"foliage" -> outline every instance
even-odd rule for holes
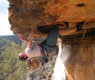
[[[0,40],[0,48],[2,48],[2,47],[6,50],[2,51],[1,50],[0,59],[0,80],[26,80],[27,72],[28,72],[25,61],[20,61],[18,58],[18,53],[22,52],[20,51],[22,50],[17,49],[17,47],[16,43],[8,41],[3,42]],[[21,48],[25,48],[25,44],[23,43],[21,47]],[[1,46],[1,45],[2,43],[4,46],[5,47]]]
[[[11,46],[11,42],[7,40],[4,39],[0,39],[0,53],[6,49],[7,47]]]

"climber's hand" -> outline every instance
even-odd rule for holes
[[[60,38],[57,39],[57,44],[58,46],[62,44],[62,39]]]

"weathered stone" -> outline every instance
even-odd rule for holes
[[[52,25],[48,27],[51,27],[56,24],[64,24],[64,22],[68,22],[70,23],[69,27],[70,27],[74,26],[75,28],[75,25],[71,25],[71,23],[74,24],[78,23],[76,22],[80,22],[84,21],[86,23],[84,23],[86,27],[90,27],[90,28],[94,27],[95,29],[95,12],[94,8],[95,2],[94,0],[90,1],[91,0],[78,0],[80,1],[74,0],[9,0],[10,5],[9,8],[9,20],[12,26],[11,28],[14,33],[16,34],[20,34],[24,36],[24,37],[28,36],[29,31],[30,33],[31,28],[34,28],[34,33],[38,35],[45,36],[41,34],[38,34],[42,32],[37,29],[38,26],[43,26],[43,28],[42,27],[40,27],[42,30],[43,31],[44,26],[45,27],[47,27],[47,26],[44,25]],[[44,30],[47,32],[48,30],[48,28]],[[90,26],[88,25],[89,23],[90,25]]]
[[[66,66],[67,70],[67,76],[68,80],[94,80],[95,78],[94,74],[95,72],[95,66],[94,68],[95,64],[95,53],[94,55],[95,51],[94,48],[95,50],[95,35],[94,37],[95,33],[93,36],[89,36],[88,38],[89,42],[87,43],[82,42],[81,44],[72,44],[72,49],[71,54],[69,58]]]

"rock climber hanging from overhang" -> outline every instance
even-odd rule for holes
[[[56,51],[57,52],[58,51],[57,42],[57,41],[61,41],[61,37],[58,31],[59,27],[58,29],[58,26],[55,26],[53,30],[49,33],[46,39],[46,41],[45,39],[42,43],[38,44],[32,46],[33,38],[33,29],[32,29],[30,34],[29,35],[29,41],[22,39],[22,37],[19,38],[24,42],[27,43],[27,46],[25,50],[19,54],[19,59],[22,60],[26,60],[26,59],[35,57],[44,56],[46,59],[46,63],[48,61],[47,56],[47,55],[51,54],[52,51]]]

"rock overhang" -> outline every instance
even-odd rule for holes
[[[54,26],[59,24],[63,25],[63,26],[62,30],[63,29],[65,28],[64,23],[68,22],[69,24],[69,28],[67,29],[74,27],[76,27],[77,23],[85,21],[84,22],[83,29],[89,29],[93,28],[94,30],[95,26],[95,12],[94,8],[95,2],[94,0],[91,1],[87,0],[78,0],[80,1],[74,0],[8,0],[9,2],[9,20],[11,25],[11,29],[13,32],[14,33],[18,35],[19,34],[23,36],[25,38],[27,38],[28,35],[31,30],[32,27],[34,30],[34,32],[35,36],[39,37],[42,36],[42,37],[46,36],[46,33],[50,32],[53,28]],[[69,35],[73,34],[72,33],[68,34],[68,32],[64,34]],[[77,33],[75,32],[74,32],[75,34]]]

